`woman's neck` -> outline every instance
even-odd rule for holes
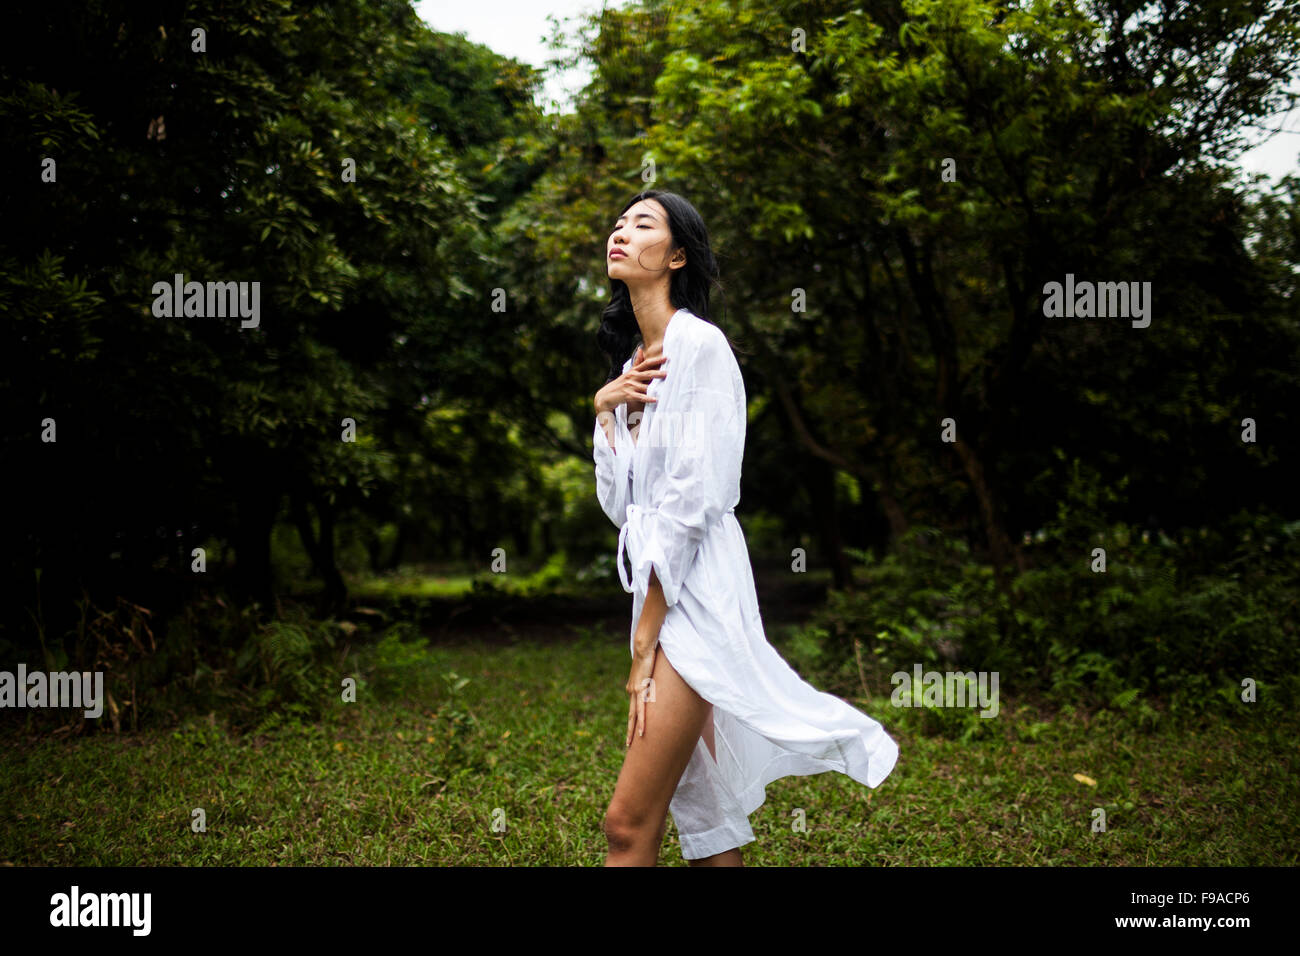
[[[677,311],[666,298],[652,302],[638,303],[634,295],[632,301],[634,313],[641,333],[643,345],[646,352],[656,352],[662,345],[667,326]]]

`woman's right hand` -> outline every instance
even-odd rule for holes
[[[669,360],[661,353],[653,357],[644,358],[642,346],[638,346],[631,366],[627,372],[608,383],[597,392],[594,401],[595,408],[598,415],[611,410],[624,403],[628,403],[629,418],[633,413],[642,411],[646,401],[657,401],[646,393],[651,379],[666,377],[667,372],[657,367]]]

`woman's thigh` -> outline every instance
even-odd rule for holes
[[[678,675],[661,646],[657,650],[653,672],[655,700],[645,702],[644,736],[633,734],[631,746],[627,749],[608,812],[609,816],[628,827],[660,827],[665,820],[672,797],[700,737],[704,718],[711,713],[711,706]]]

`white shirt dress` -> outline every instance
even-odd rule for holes
[[[843,700],[808,685],[768,643],[760,615],[746,541],[733,509],[738,502],[747,417],[745,391],[739,366],[721,329],[683,308],[669,320],[663,339],[666,377],[651,380],[646,392],[659,400],[646,403],[636,442],[630,434],[625,402],[616,409],[615,448],[611,448],[598,417],[592,437],[597,493],[603,510],[619,529],[618,570],[625,589],[633,594],[630,653],[653,567],[669,607],[658,637],[661,650],[686,683],[713,706],[716,762],[701,736],[669,804],[686,860],[708,857],[755,840],[747,817],[764,803],[766,784],[781,777],[835,771],[875,789],[897,763],[898,746],[880,724]]]

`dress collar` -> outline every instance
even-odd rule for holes
[[[687,323],[697,321],[698,317],[689,310],[683,308],[676,311],[670,319],[665,329],[661,353],[667,356],[669,352],[669,345],[675,334],[674,330]],[[646,441],[649,431],[649,424],[654,418],[655,407],[654,403],[650,403],[643,411],[638,435],[633,453],[634,461],[637,452]],[[657,394],[663,379],[653,379],[647,387],[654,387]]]
[[[675,335],[675,329],[687,322],[698,320],[694,313],[687,309],[683,308],[677,310],[671,317],[665,328],[663,343],[663,351],[667,353],[668,343]],[[624,372],[630,368],[635,352],[624,363]]]
[[[680,324],[678,320],[680,317],[684,321],[689,321],[695,318],[694,314],[687,309],[683,308],[677,310],[666,325],[664,335],[664,347],[666,351],[669,336],[673,334],[673,330],[676,325]]]

